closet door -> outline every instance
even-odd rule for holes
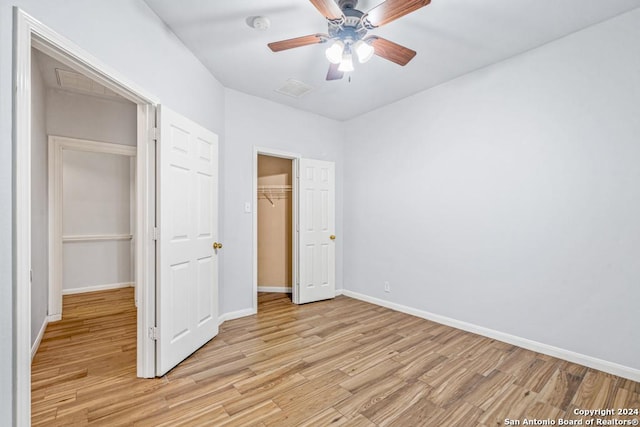
[[[299,168],[299,280],[295,302],[301,304],[335,297],[335,164],[331,162],[308,159],[300,159]]]
[[[156,372],[160,377],[218,334],[218,253],[222,246],[218,242],[218,140],[215,134],[163,106],[159,111],[160,133],[158,144],[158,183],[159,225],[157,305],[157,354]]]

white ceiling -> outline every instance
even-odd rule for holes
[[[383,37],[417,51],[417,55],[407,66],[402,67],[378,57],[365,64],[355,64],[356,70],[340,81],[324,81],[329,64],[324,55],[326,44],[314,45],[274,53],[266,46],[269,42],[327,31],[326,21],[308,0],[144,0],[224,86],[243,92],[340,120],[348,119],[437,85],[469,72],[516,55],[640,6],[639,0],[433,0],[431,4],[411,14],[369,33]],[[276,92],[290,77],[315,87],[299,100]],[[247,26],[247,18],[261,15],[271,19],[271,29],[259,32]],[[366,12],[382,0],[359,0],[358,9]]]
[[[80,72],[58,61],[36,49],[31,49],[34,52],[35,64],[39,69],[44,83],[46,87],[54,90],[71,92],[93,97],[113,100],[121,102],[130,103],[130,102],[116,93],[99,84]],[[66,76],[66,81],[60,78]]]

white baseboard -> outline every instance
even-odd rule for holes
[[[119,283],[99,285],[92,286],[80,288],[64,289],[62,291],[62,295],[69,295],[73,294],[86,293],[100,291],[117,289],[130,287],[134,287],[134,283],[130,282],[125,282],[123,283]]]
[[[521,347],[536,352],[544,354],[605,372],[635,381],[640,381],[640,370],[578,353],[568,350],[494,330],[414,308],[344,289],[340,291],[343,295],[425,319],[497,340]]]
[[[44,335],[47,325],[51,322],[61,320],[61,315],[55,315],[53,316],[46,316],[35,340],[32,346],[31,351],[31,361],[35,357]]]
[[[36,338],[32,346],[31,351],[31,360],[33,360],[41,342],[45,332],[47,326],[49,322],[47,317],[46,316]]]
[[[231,320],[256,314],[255,310],[248,308],[250,309],[245,309],[227,313],[225,313],[219,316],[219,325],[225,322],[226,321]]]
[[[292,288],[290,287],[285,287],[265,286],[260,286],[259,284],[258,288],[258,292],[262,292],[283,293],[292,293]]]
[[[339,296],[344,294],[344,289],[336,289],[335,292],[335,296]]]

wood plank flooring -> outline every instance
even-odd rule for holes
[[[218,336],[161,379],[136,379],[136,318],[132,288],[64,297],[64,320],[49,325],[32,366],[32,422],[34,426],[104,425],[165,426],[189,425],[198,426],[494,426],[507,424],[504,419],[593,419],[574,415],[574,409],[640,408],[640,383],[635,382],[346,297],[300,306],[293,305],[285,294],[259,294],[259,315],[225,322]],[[627,420],[640,417],[599,417]]]

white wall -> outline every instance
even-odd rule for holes
[[[0,185],[0,215],[0,280],[0,342],[5,343],[0,350],[0,424],[12,426],[14,401],[12,393],[15,382],[13,375],[14,355],[13,331],[14,327],[13,316],[14,280],[14,252],[12,227],[13,217],[13,208],[12,131],[12,65],[11,61],[12,49],[12,16],[8,7],[3,2],[0,11]]]
[[[640,370],[640,319],[638,310],[640,274],[640,166],[640,8],[626,14],[511,59],[473,73],[348,122],[345,149],[345,288],[365,294]],[[392,293],[383,293],[384,280],[390,281]]]
[[[221,306],[228,312],[250,308],[252,304],[252,272],[250,267],[253,263],[252,214],[244,213],[244,202],[251,202],[256,207],[253,191],[253,147],[257,146],[301,154],[303,157],[336,161],[336,180],[337,184],[336,207],[336,287],[342,289],[342,212],[343,130],[342,123],[228,89],[226,93],[226,143],[221,153],[224,183],[222,193],[225,200],[222,213],[225,226],[223,238],[224,248],[222,252],[223,278],[224,286],[221,290]]]
[[[46,88],[39,67],[34,66],[32,76],[32,101],[31,146],[33,155],[31,160],[31,212],[32,218],[31,251],[32,262],[31,267],[33,273],[31,287],[31,340],[32,346],[45,321],[48,309],[48,176],[46,118]],[[32,63],[36,64],[34,56],[32,54]]]
[[[13,290],[14,282],[12,225],[13,221],[12,146],[12,62],[13,6],[18,6],[54,30],[68,38],[174,110],[218,133],[223,141],[224,131],[224,91],[222,86],[164,25],[142,0],[113,0],[106,2],[89,2],[81,0],[0,0],[0,207],[0,270],[0,342],[4,343],[0,351],[0,425],[12,425],[13,405],[12,389],[15,383],[12,372],[13,360]]]

